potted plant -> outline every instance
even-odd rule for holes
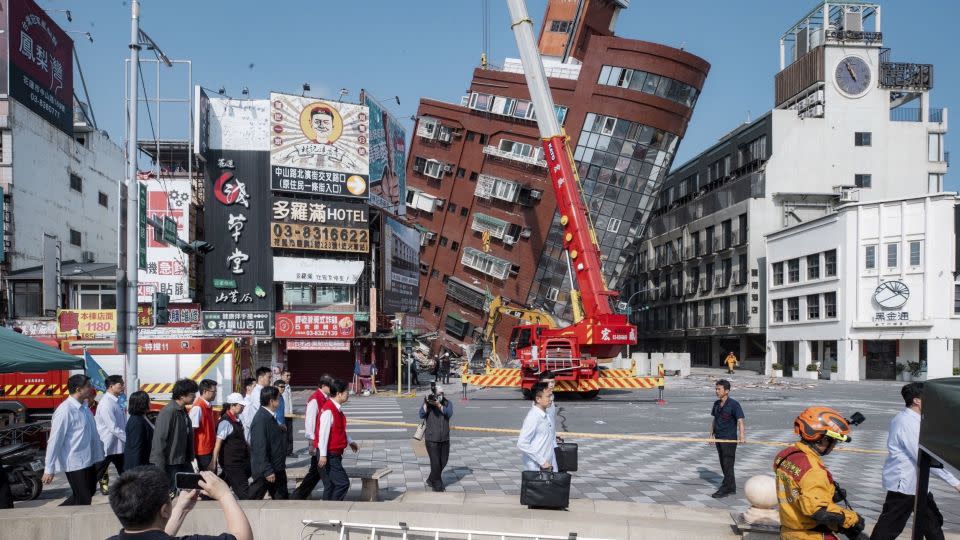
[[[953,375],[956,376],[960,376],[960,368],[954,368],[953,371]]]
[[[806,374],[807,378],[814,379],[819,379],[819,366],[816,362],[812,362],[806,366]]]
[[[830,368],[830,380],[839,380],[838,367],[838,366],[835,360],[831,365]]]
[[[914,380],[918,380],[921,374],[921,363],[919,362],[909,361],[907,365],[908,370],[913,381]]]
[[[771,369],[773,370],[773,376],[778,378],[782,378],[783,374],[783,367],[781,363],[776,362],[771,365]]]
[[[901,381],[905,381],[909,382],[909,374],[906,370],[907,366],[906,363],[897,363],[895,368],[897,373],[897,380]]]

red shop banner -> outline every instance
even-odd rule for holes
[[[286,350],[332,351],[351,351],[351,341],[347,339],[288,339],[286,342]]]
[[[354,337],[354,316],[350,314],[323,314],[275,313],[275,338],[316,338],[339,339],[349,339]]]

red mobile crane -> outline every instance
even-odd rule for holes
[[[507,0],[524,72],[534,109],[539,112],[537,122],[556,198],[571,283],[571,300],[574,323],[566,327],[552,328],[546,325],[528,325],[513,327],[510,342],[510,356],[520,361],[521,386],[527,395],[541,372],[550,371],[557,375],[557,391],[577,391],[587,398],[595,397],[603,387],[651,387],[663,380],[639,380],[625,370],[602,377],[597,361],[617,356],[625,345],[637,343],[637,331],[625,315],[614,312],[610,301],[619,293],[608,289],[601,271],[601,256],[596,236],[588,215],[567,137],[553,112],[555,108],[539,52],[535,44],[532,21],[527,14],[524,0]]]

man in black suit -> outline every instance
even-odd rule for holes
[[[252,476],[254,480],[250,486],[250,500],[260,500],[268,491],[273,500],[288,499],[287,478],[285,470],[286,448],[285,436],[276,419],[275,413],[279,406],[280,391],[275,385],[262,388],[260,395],[260,407],[251,423],[250,443]]]

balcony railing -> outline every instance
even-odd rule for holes
[[[503,150],[497,147],[488,145],[483,148],[483,153],[489,155],[499,158],[515,161],[527,164],[546,168],[547,164],[545,160],[535,156],[527,156]]]
[[[890,121],[897,122],[923,122],[922,109],[915,107],[900,107],[890,110]],[[930,108],[928,114],[927,121],[931,123],[942,123],[944,116],[944,108]]]

